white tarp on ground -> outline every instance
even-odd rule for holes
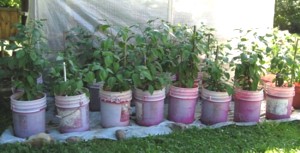
[[[54,103],[53,98],[48,98],[48,107],[46,117],[47,117],[46,121],[47,123],[46,127],[47,129],[46,133],[48,133],[53,139],[57,141],[62,142],[66,141],[69,137],[78,137],[82,140],[101,139],[108,139],[117,140],[115,133],[120,129],[124,130],[126,138],[139,137],[146,137],[150,135],[163,135],[171,133],[173,130],[172,125],[175,123],[165,119],[161,124],[154,126],[146,127],[137,125],[134,120],[131,120],[129,126],[124,127],[102,128],[100,124],[100,112],[90,112],[90,131],[80,132],[65,133],[63,134],[58,131],[59,119],[55,115],[55,107]],[[208,126],[204,125],[199,121],[201,106],[201,100],[197,104],[195,116],[195,121],[191,124],[186,125],[187,127],[210,128],[218,128],[234,124],[241,126],[249,126],[258,124],[254,122],[244,123],[239,123],[233,122],[233,111],[234,105],[233,101],[230,105],[230,110],[228,118],[228,122],[220,123],[214,125]],[[9,143],[21,142],[25,142],[27,139],[18,138],[13,135],[12,127],[8,127],[2,134],[0,138],[0,144]],[[300,110],[294,110],[290,118],[281,120],[274,120],[274,122],[283,122],[296,120],[300,120]],[[266,105],[264,100],[262,105],[260,122],[265,122],[265,107]],[[167,105],[166,103],[165,108],[165,113],[167,113]],[[134,106],[133,111],[134,113]]]
[[[144,23],[151,19],[160,18],[168,21],[172,23],[179,23],[193,25],[198,25],[202,22],[217,30],[217,36],[222,39],[227,39],[231,37],[233,29],[242,28],[246,29],[253,28],[273,28],[273,23],[275,0],[218,0],[30,0],[29,14],[29,18],[40,19],[47,19],[45,31],[49,41],[50,45],[53,50],[59,50],[63,49],[64,33],[73,27],[80,25],[94,32],[95,27],[105,19],[110,23],[117,25],[130,25],[138,23]]]

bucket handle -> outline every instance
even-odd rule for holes
[[[57,118],[62,119],[64,118],[72,115],[83,106],[83,103],[80,99],[80,106],[78,107],[72,112],[64,116],[56,115]]]

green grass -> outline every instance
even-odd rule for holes
[[[98,139],[90,141],[71,143],[56,143],[44,146],[39,148],[20,143],[12,144],[6,144],[0,145],[0,153],[11,153],[18,152],[22,153],[31,152],[47,152],[52,153],[57,152],[62,153],[69,152],[74,153],[81,152],[79,153],[98,152],[104,153],[107,152],[121,152],[128,153],[147,152],[151,153],[162,152],[186,152],[190,153],[195,152],[242,152],[300,152],[300,121],[292,121],[294,122],[277,123],[275,122],[263,123],[253,126],[239,126],[233,125],[216,129],[200,129],[194,128],[183,131],[177,131],[169,135],[157,136],[150,136],[146,138],[134,138],[126,140],[118,141]],[[1,133],[11,122],[11,117],[6,115],[12,115],[7,111],[7,107],[1,107],[0,117]],[[6,105],[9,103],[1,103]]]

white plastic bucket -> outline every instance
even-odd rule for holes
[[[239,89],[235,89],[234,100],[235,101],[234,106],[234,121],[237,122],[259,122],[260,116],[261,107],[261,103],[264,98],[264,95],[263,90],[257,91],[250,91]]]
[[[290,118],[291,113],[292,109],[293,98],[295,94],[295,87],[275,87],[275,85],[271,83],[266,83],[265,88],[267,97],[266,98],[266,118],[269,119],[281,119]]]
[[[147,91],[143,91],[139,89],[135,89],[133,94],[134,96],[134,100],[136,108],[136,119],[138,124],[144,126],[149,126],[156,125],[162,122],[164,117],[164,106],[165,92],[165,88],[161,89],[163,90],[155,90],[152,95]]]
[[[202,88],[201,98],[202,98],[201,112],[201,116],[200,120],[205,124],[209,124],[209,125],[218,123],[222,122],[226,122],[228,120],[228,116],[229,106],[231,100],[231,96],[229,96],[227,92],[220,92],[210,91],[206,89]]]
[[[111,127],[122,126],[127,126],[129,125],[130,117],[130,103],[132,99],[132,91],[130,90],[122,92],[116,92],[104,91],[101,87],[100,89],[100,96],[101,106],[100,110],[101,118],[101,126],[105,128]]]
[[[193,122],[194,120],[195,111],[196,103],[198,99],[198,86],[194,88],[183,88],[172,86],[171,85],[170,92],[170,101],[168,107],[168,119],[175,122],[183,123],[188,124]]]
[[[55,104],[57,108],[58,115],[56,116],[60,118],[60,123],[59,128],[60,132],[64,133],[73,132],[78,132],[85,131],[89,129],[89,106],[88,108],[89,99],[86,95],[85,93],[82,94],[74,96],[55,96]]]
[[[30,101],[21,101],[16,99],[19,99],[23,94],[23,92],[19,92],[14,94],[10,97],[11,101],[11,108],[13,116],[13,127],[14,133],[17,137],[26,138],[33,135],[43,132],[45,132],[45,118],[46,98],[46,94],[43,94],[43,97],[39,99]]]

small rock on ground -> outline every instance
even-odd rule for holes
[[[185,124],[181,123],[172,123],[168,126],[173,130],[178,130],[182,131],[188,128],[189,127]]]
[[[68,137],[66,140],[66,142],[72,143],[73,142],[79,142],[83,140],[83,139],[77,136],[70,136],[72,137]]]
[[[48,134],[44,133],[40,133],[29,137],[27,141],[24,143],[27,143],[34,147],[40,147],[44,145],[44,144],[48,144],[54,142],[54,139]]]
[[[117,139],[120,140],[126,139],[126,135],[124,130],[117,130],[115,134]]]

